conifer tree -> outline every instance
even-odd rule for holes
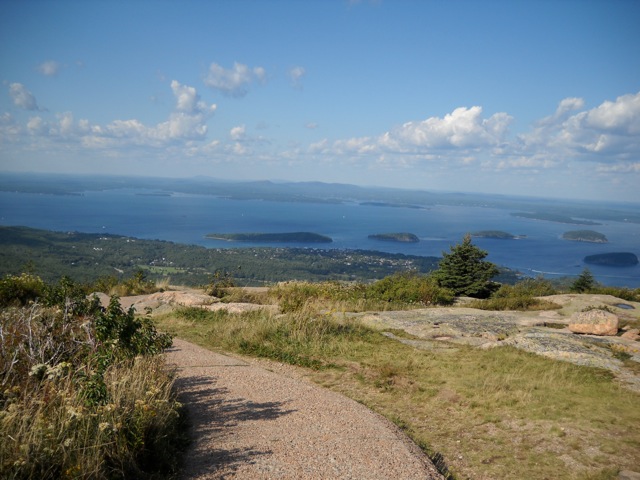
[[[570,292],[584,293],[589,291],[593,289],[596,285],[595,279],[589,269],[585,268],[575,281],[572,284],[570,288]]]
[[[443,258],[439,263],[439,268],[433,274],[441,287],[448,288],[454,292],[456,296],[469,296],[479,298],[486,298],[499,286],[490,280],[500,272],[493,263],[483,260],[489,253],[471,244],[471,234],[465,234],[462,243],[450,247],[450,253],[443,252]]]

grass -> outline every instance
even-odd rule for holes
[[[0,479],[113,478],[163,478],[175,472],[185,440],[185,427],[181,404],[176,401],[172,376],[159,353],[171,344],[171,337],[157,332],[149,317],[134,317],[133,311],[124,312],[115,297],[105,310],[96,301],[87,299],[83,289],[66,279],[58,285],[32,289],[22,287],[36,285],[29,276],[6,277],[3,282],[3,306],[0,313]],[[33,302],[33,297],[42,298],[48,305]]]
[[[614,478],[618,469],[637,469],[634,462],[640,449],[640,412],[637,408],[639,396],[618,386],[607,372],[555,361],[507,347],[483,350],[459,345],[445,353],[415,349],[395,341],[341,314],[346,300],[324,299],[319,295],[310,295],[310,301],[301,301],[302,295],[295,291],[290,301],[296,308],[285,308],[287,313],[278,315],[262,311],[240,314],[211,312],[190,308],[159,318],[162,328],[208,348],[269,358],[301,367],[318,383],[353,398],[396,422],[421,446],[458,478],[491,479],[551,478],[562,479]],[[276,289],[273,293],[282,304],[286,294]]]

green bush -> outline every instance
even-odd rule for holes
[[[602,294],[605,295],[609,295],[625,300],[629,301],[640,302],[640,289],[632,289],[620,287],[611,287],[601,286],[592,290],[592,293]]]
[[[31,274],[24,273],[18,276],[14,276],[10,275],[0,280],[0,307],[25,305],[31,302],[35,301],[44,297],[46,293],[46,285],[39,277]]]
[[[515,285],[511,285],[503,284],[492,296],[492,298],[526,297],[537,297],[553,295],[558,293],[550,281],[543,278],[537,278],[533,279],[529,278],[516,283]]]
[[[453,303],[454,299],[454,295],[452,291],[446,288],[440,287],[434,278],[420,275],[412,272],[394,274],[378,281],[369,286],[366,291],[367,298],[390,302],[399,302],[411,304],[432,305],[449,305]]]
[[[146,478],[148,472],[171,469],[162,459],[175,457],[175,450],[166,439],[171,435],[179,437],[180,407],[172,392],[172,381],[158,352],[171,345],[171,337],[158,333],[149,318],[136,318],[133,310],[123,311],[116,296],[104,310],[96,299],[87,299],[83,287],[63,278],[57,285],[49,286],[36,277],[23,275],[7,279],[3,286],[9,304],[16,305],[41,298],[40,302],[24,306],[4,306],[0,311],[0,427],[4,438],[0,445],[0,478]]]
[[[205,292],[209,295],[222,299],[228,294],[228,289],[237,286],[232,276],[229,272],[225,271],[216,271],[207,286],[205,286]]]

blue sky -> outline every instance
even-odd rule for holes
[[[105,1],[5,1],[0,2],[0,171],[70,172],[190,177],[201,174],[224,179],[319,181],[412,188],[640,202],[640,2],[629,0],[559,0],[411,1],[407,0]]]

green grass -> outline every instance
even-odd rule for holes
[[[160,325],[168,331],[212,349],[269,358],[305,368],[308,375],[320,384],[349,396],[395,421],[434,458],[441,454],[445,465],[459,478],[544,479],[612,478],[616,469],[632,469],[640,447],[640,412],[637,408],[639,396],[618,386],[607,372],[555,361],[507,347],[484,350],[459,345],[446,353],[418,350],[387,338],[380,333],[343,316],[332,301],[319,302],[317,296],[281,316],[263,311],[235,315],[194,309],[185,309],[162,318]]]

